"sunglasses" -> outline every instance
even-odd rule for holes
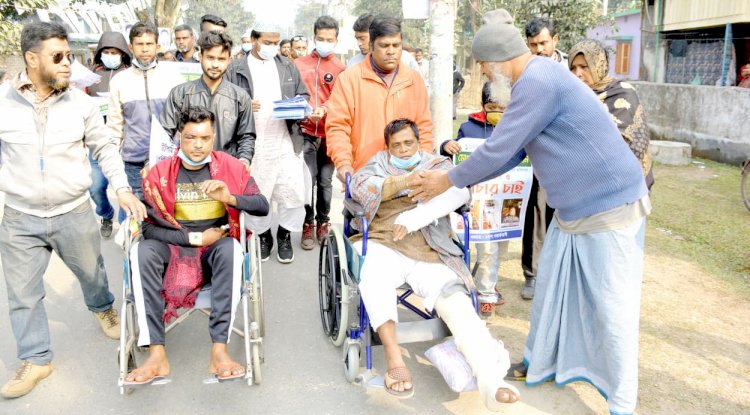
[[[75,56],[70,52],[56,52],[51,55],[53,63],[55,64],[59,64],[62,62],[63,58],[67,58],[69,63],[72,64],[75,60]]]
[[[292,42],[297,41],[302,41],[307,42],[307,41],[306,37],[302,36],[295,36],[291,38],[291,40]]]

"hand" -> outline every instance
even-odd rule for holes
[[[402,225],[398,224],[394,224],[392,229],[393,235],[393,241],[399,241],[401,240],[409,233],[406,227]]]
[[[220,228],[215,227],[204,230],[202,233],[202,240],[203,246],[210,246],[217,242],[220,239],[226,235],[226,231]]]
[[[346,184],[346,174],[352,175],[354,174],[354,170],[352,166],[350,165],[345,165],[338,168],[337,169],[337,177],[345,186]]]
[[[316,122],[320,121],[326,114],[326,112],[325,107],[317,107],[312,113],[309,117],[311,121]]]
[[[425,202],[442,193],[449,189],[453,185],[448,176],[448,171],[444,170],[434,170],[432,171],[418,171],[408,177],[407,182],[407,186],[411,191],[409,195],[414,202]]]
[[[208,180],[203,182],[201,186],[201,191],[209,197],[214,200],[219,201],[226,204],[230,204],[232,197],[227,185],[223,182],[219,180]]]
[[[119,205],[127,215],[129,215],[136,219],[138,222],[142,222],[144,218],[148,217],[145,205],[130,191],[122,191],[118,193],[118,199]]]
[[[455,155],[456,154],[461,150],[461,146],[460,145],[457,141],[453,140],[448,140],[450,141],[447,141],[444,147],[445,152],[451,155]]]
[[[260,101],[256,100],[252,100],[251,103],[253,113],[254,112],[258,112],[260,109],[261,105]]]
[[[250,162],[244,159],[240,159],[240,160],[244,165],[248,173],[249,175],[251,171]]]

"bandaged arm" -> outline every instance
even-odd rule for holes
[[[414,208],[399,214],[394,223],[405,227],[409,233],[420,229],[426,226],[440,218],[447,215],[469,201],[470,197],[470,191],[466,188],[460,188],[452,187],[443,193],[424,203],[420,203]]]

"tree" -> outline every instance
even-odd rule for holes
[[[175,25],[181,9],[181,0],[154,0],[154,15],[155,17],[154,22],[157,27],[162,27],[173,28]]]
[[[22,29],[22,24],[23,20],[31,17],[37,8],[47,8],[53,0],[0,0],[0,15],[3,17],[0,20],[0,55],[16,55],[20,54],[20,36]]]
[[[184,13],[184,19],[185,23],[190,25],[194,30],[199,31],[200,19],[204,14],[212,14],[223,18],[228,24],[226,31],[237,46],[240,42],[242,36],[248,28],[251,28],[255,20],[254,14],[244,9],[243,0],[187,0],[189,7]]]
[[[310,2],[312,3],[307,3],[298,8],[297,14],[295,18],[295,34],[299,34],[307,36],[308,38],[312,38],[314,24],[318,17],[322,16],[325,12],[325,5],[320,3]]]
[[[371,13],[375,15],[382,14],[387,14],[402,20],[402,33],[403,43],[406,45],[427,50],[429,49],[429,20],[419,19],[403,19],[402,0],[382,0],[378,1],[364,0],[355,0],[354,12],[356,16],[366,13]]]

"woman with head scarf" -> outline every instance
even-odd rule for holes
[[[622,136],[641,163],[647,186],[650,189],[654,182],[652,167],[652,160],[649,147],[650,136],[643,107],[640,103],[635,89],[630,83],[617,80],[609,75],[609,62],[605,46],[596,40],[586,39],[573,46],[568,55],[568,62],[570,70],[596,93],[599,98],[606,107]]]

